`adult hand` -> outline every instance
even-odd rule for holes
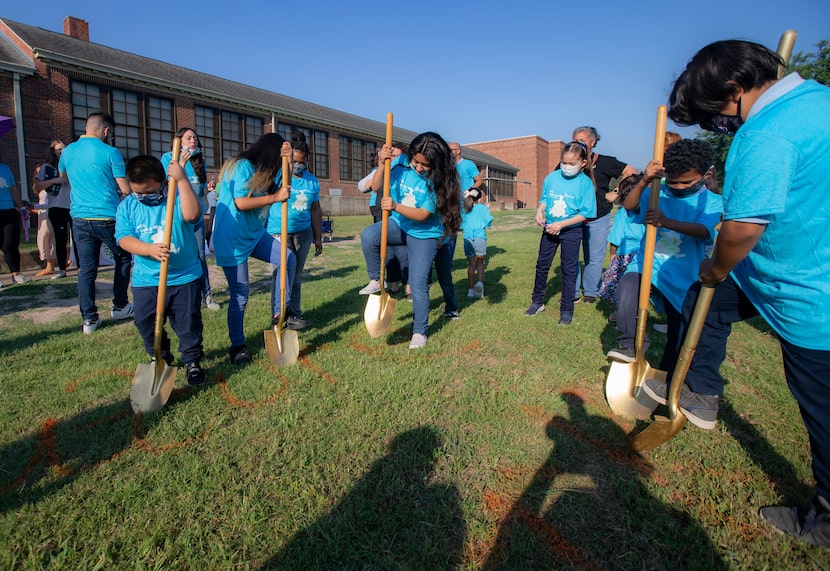
[[[322,240],[315,242],[315,256],[318,256],[322,254],[323,248]]]
[[[645,170],[644,178],[646,182],[650,182],[657,178],[661,178],[665,175],[665,171],[661,163],[657,161],[653,160],[648,163]]]
[[[699,278],[700,282],[706,285],[715,285],[727,278],[728,272],[722,274],[716,270],[711,260],[707,258],[702,261],[699,267]]]

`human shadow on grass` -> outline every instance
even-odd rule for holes
[[[422,569],[437,570],[458,568],[462,562],[465,534],[459,493],[455,485],[437,482],[434,473],[436,460],[440,453],[443,441],[435,427],[423,426],[399,434],[391,443],[388,454],[374,463],[371,468],[333,508],[309,526],[296,534],[271,558],[260,569]]]
[[[627,452],[627,437],[618,425],[606,417],[587,414],[580,396],[563,392],[562,397],[568,407],[568,417],[554,416],[546,426],[546,433],[553,443],[551,454],[535,473],[529,484],[502,520],[493,546],[482,568],[487,571],[506,569],[669,569],[678,567],[710,571],[727,568],[702,527],[686,513],[667,506],[650,494],[642,480],[650,476],[653,469],[641,456]]]
[[[742,447],[751,460],[762,469],[772,483],[776,492],[784,504],[804,505],[809,504],[814,493],[813,488],[801,480],[788,460],[776,451],[766,438],[749,422],[743,418],[732,406],[728,401],[722,399],[719,405],[719,417],[723,422],[728,432]]]
[[[136,439],[144,437],[160,414],[195,394],[195,389],[175,389],[163,411],[135,416],[127,398],[109,404],[88,409],[76,415],[62,419],[51,418],[43,419],[37,429],[22,438],[6,444],[0,448],[0,513],[18,509],[27,504],[32,505],[72,484],[80,476],[115,458],[119,453],[131,447]]]

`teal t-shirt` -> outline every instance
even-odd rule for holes
[[[465,239],[472,240],[478,238],[482,238],[486,239],[486,229],[492,224],[493,217],[488,207],[483,204],[478,203],[473,205],[472,209],[468,213],[461,207],[461,229]]]
[[[614,215],[612,226],[607,239],[608,243],[613,244],[617,247],[617,255],[628,255],[633,254],[639,251],[645,234],[645,226],[641,223],[634,223],[636,213],[630,212],[624,208],[619,208]]]
[[[702,224],[708,231],[708,239],[702,240],[662,227],[657,228],[657,232],[651,282],[679,313],[682,309],[682,305],[689,287],[699,279],[699,265],[706,256],[707,247],[711,245],[715,234],[715,227],[719,224],[723,210],[722,198],[703,187],[694,194],[684,197],[678,197],[667,192],[664,183],[660,185],[659,208],[668,218],[684,222]],[[638,211],[631,222],[646,227],[645,215],[648,208],[651,188],[649,185],[642,194]],[[626,269],[626,273],[633,272],[642,273],[645,245],[641,243],[638,254]]]
[[[732,272],[733,277],[767,322],[784,339],[801,348],[830,351],[830,203],[826,193],[830,177],[830,88],[810,80],[804,81],[796,74],[790,74],[769,88],[754,104],[746,121],[733,139],[725,167],[726,175],[723,192],[725,220],[761,219],[767,222],[765,231],[751,252]]]
[[[218,266],[236,266],[245,262],[266,230],[265,225],[268,216],[269,206],[241,211],[235,206],[234,198],[249,197],[248,184],[254,173],[251,163],[246,159],[239,159],[231,170],[226,170],[217,187],[218,200],[216,209],[213,239],[216,261]],[[251,193],[252,197],[265,195],[267,190]],[[276,176],[277,180],[281,180],[281,169]]]
[[[311,228],[311,204],[319,202],[320,186],[317,177],[305,169],[301,177],[292,176],[291,185],[291,192],[288,202],[288,233],[294,233],[304,231]],[[270,206],[266,229],[269,234],[281,234],[282,208],[282,203],[276,203]]]
[[[125,163],[119,150],[92,136],[83,135],[75,142],[67,146],[62,153],[59,162],[59,171],[67,175],[72,186],[70,197],[70,214],[72,218],[105,219],[114,220],[120,202],[119,189],[115,178],[125,178]]]
[[[479,175],[479,170],[473,162],[467,159],[462,159],[456,163],[456,169],[459,175],[460,187],[462,193],[466,190],[470,189],[474,183],[475,177]]]
[[[15,207],[11,194],[11,188],[16,185],[16,183],[12,172],[7,165],[0,163],[0,210],[14,209]]]
[[[202,278],[202,270],[192,223],[185,221],[182,216],[180,203],[178,195],[175,202],[171,239],[167,281],[168,285],[183,285]],[[147,206],[136,199],[132,194],[123,200],[117,209],[115,237],[117,241],[129,235],[149,244],[163,243],[167,207],[165,202],[156,206]],[[133,256],[132,285],[136,287],[159,286],[160,261],[148,256]]]
[[[411,236],[422,239],[439,238],[444,234],[442,220],[436,213],[437,197],[433,189],[432,181],[427,178],[422,177],[412,168],[406,155],[401,155],[392,161],[390,179],[390,194],[394,202],[407,206],[425,209],[431,214],[425,221],[415,221],[393,211],[391,215],[402,231]]]
[[[581,172],[575,177],[566,177],[557,169],[548,174],[543,181],[542,193],[540,199],[545,205],[546,224],[562,221],[577,215],[581,215],[588,219],[594,218],[596,214],[596,196],[594,184],[588,176]]]

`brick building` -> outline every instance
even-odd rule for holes
[[[169,150],[176,129],[186,126],[193,127],[199,135],[209,172],[218,173],[224,160],[247,147],[264,133],[274,130],[288,139],[295,128],[303,131],[310,146],[309,167],[321,181],[321,206],[335,214],[365,214],[368,198],[357,190],[357,183],[368,171],[368,158],[385,135],[385,124],[196,71],[89,42],[89,23],[67,15],[63,34],[0,18],[0,115],[13,117],[17,129],[0,138],[0,157],[11,167],[24,193],[31,187],[31,174],[39,160],[44,159],[51,139],[58,138],[69,144],[84,132],[85,118],[95,110],[110,113],[116,121],[116,143],[125,158],[145,153],[159,156]],[[511,163],[479,149],[463,146],[462,156],[473,161],[490,178],[491,193],[508,207],[516,206],[515,181],[518,169]],[[409,142],[417,133],[396,127],[393,136],[396,141]]]

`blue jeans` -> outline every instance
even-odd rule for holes
[[[230,342],[233,347],[245,344],[244,325],[244,315],[250,292],[248,265],[247,260],[238,265],[222,267],[228,283],[230,297],[228,307],[228,325]],[[272,316],[280,313],[280,292],[279,288],[280,270],[280,242],[264,231],[250,256],[277,266],[272,276]],[[293,253],[289,248],[287,259],[287,271],[286,306],[290,302],[291,296],[290,285],[293,281],[296,264],[296,259]]]
[[[120,309],[128,304],[128,289],[130,281],[132,257],[130,253],[120,248],[115,240],[115,220],[92,220],[75,218],[73,222],[73,236],[77,251],[79,269],[78,276],[78,291],[80,311],[84,320],[95,321],[98,317],[98,309],[95,302],[95,284],[97,277],[100,251],[103,243],[112,251],[115,264],[113,290],[113,307]]]
[[[290,285],[291,289],[290,302],[287,307],[295,316],[301,316],[301,298],[302,274],[313,239],[313,233],[310,227],[305,230],[298,232],[288,234],[288,247],[290,251],[294,253],[296,260],[296,267],[293,280]]]
[[[556,252],[561,243],[560,263],[561,273],[562,293],[560,301],[560,313],[573,313],[574,306],[576,275],[579,247],[583,234],[581,227],[571,227],[562,230],[557,236],[543,231],[541,237],[535,272],[535,278],[532,296],[532,304],[542,305],[545,298],[549,271]]]
[[[205,253],[205,230],[204,217],[203,217],[195,224],[194,229],[197,245],[198,257],[199,257],[203,273],[202,284],[201,283],[202,297],[204,297],[211,294],[211,289],[208,270]]]
[[[452,267],[457,237],[454,237],[443,243],[436,251],[434,263],[439,284],[442,290],[443,297],[445,304],[445,312],[449,312],[458,311],[458,306],[455,295],[455,290],[452,275]]]
[[[409,282],[413,300],[413,334],[427,335],[430,299],[429,298],[429,281],[432,270],[433,260],[435,260],[439,239],[435,238],[421,239],[406,235],[406,245],[409,262]]]
[[[604,216],[583,224],[583,248],[584,270],[580,271],[577,263],[577,275],[575,291],[575,300],[579,293],[580,285],[585,296],[598,297],[607,245],[607,240],[611,224],[611,212]]]
[[[808,349],[796,346],[779,337],[782,353],[785,377],[791,392],[797,401],[803,421],[809,436],[812,458],[812,467],[818,495],[830,501],[830,351]],[[718,370],[726,355],[726,346],[732,323],[758,315],[758,310],[730,276],[717,285],[685,383],[692,391],[703,394],[722,394],[724,381]],[[695,283],[690,288],[684,301],[680,340],[684,337],[701,287],[700,283]]]
[[[407,237],[391,217],[388,221],[387,252],[386,258],[388,275],[387,281],[408,281],[408,272]],[[380,270],[380,245],[382,229],[382,222],[377,222],[365,228],[361,235],[361,246],[366,263],[369,280],[379,280]],[[390,267],[392,259],[396,259],[399,264],[393,271]]]

